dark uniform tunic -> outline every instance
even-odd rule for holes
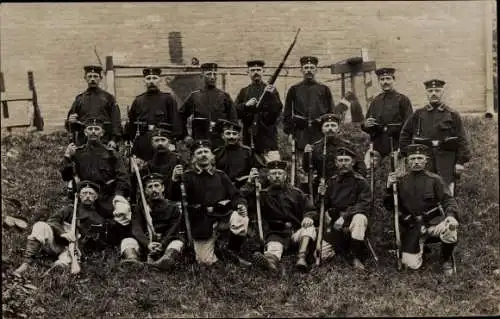
[[[282,186],[284,187],[270,186],[264,189],[260,193],[260,200],[264,235],[266,242],[273,241],[281,242],[287,249],[291,243],[290,242],[291,235],[300,228],[304,217],[314,217],[314,208],[305,194],[300,189],[289,185]],[[246,196],[248,201],[255,202],[255,190],[254,185],[246,184],[242,189],[242,193]]]
[[[412,143],[412,139],[415,137],[429,138],[433,140],[442,140],[448,137],[458,137],[458,148],[456,152],[439,149],[434,150],[435,158],[435,167],[431,158],[429,170],[438,174],[443,178],[446,184],[449,184],[455,180],[455,164],[463,164],[469,161],[471,156],[468,143],[460,115],[458,112],[443,104],[439,106],[433,107],[429,105],[415,111],[408,119],[401,132],[400,142],[401,149]]]
[[[403,177],[398,183],[398,200],[400,212],[400,222],[402,226],[402,250],[409,253],[418,253],[420,249],[419,245],[419,241],[421,234],[420,229],[422,225],[426,226],[435,225],[439,223],[447,216],[452,216],[458,220],[458,207],[456,202],[445,185],[442,178],[438,175],[427,171],[421,171],[417,172],[411,172]],[[388,194],[384,200],[384,204],[388,209],[392,210],[394,205],[392,191],[390,187]],[[425,214],[438,205],[439,203],[442,207],[446,216],[445,216],[438,210],[431,213]],[[420,216],[422,219],[421,223],[416,218]]]
[[[254,164],[252,153],[250,148],[243,145],[238,144],[234,145],[228,145],[215,149],[214,152],[216,164],[216,168],[225,172],[238,189],[247,181],[245,180],[238,181],[237,179],[248,175]]]
[[[282,111],[283,107],[279,94],[277,90],[272,94],[266,93],[259,108],[245,106],[245,103],[252,98],[256,98],[258,100],[264,91],[266,84],[262,82],[258,84],[251,84],[246,87],[241,89],[235,101],[237,113],[243,124],[243,144],[251,147],[250,127],[254,132],[254,148],[257,153],[262,154],[269,151],[278,150],[277,135],[277,121]],[[254,120],[254,116],[257,117],[256,122],[256,127],[252,127]]]
[[[394,90],[383,92],[377,95],[371,103],[366,114],[365,118],[375,118],[377,123],[382,126],[399,123],[403,125],[409,116],[412,114],[413,110],[410,100],[407,96]],[[390,154],[390,142],[388,132],[381,132],[373,137],[373,144],[374,150],[378,151],[383,158],[389,154]],[[399,143],[399,135],[394,135],[393,140],[394,150],[397,150]],[[361,127],[364,131],[367,131],[363,123]]]
[[[74,171],[80,180],[89,180],[101,186],[101,193],[96,202],[96,209],[101,212],[103,217],[108,218],[113,218],[113,209],[112,200],[115,195],[120,195],[126,198],[130,195],[130,180],[124,164],[122,160],[116,152],[108,149],[100,143],[95,145],[90,144],[86,144],[77,149],[75,153],[71,159],[64,157],[62,161],[60,171],[64,181],[68,181],[72,180]]]
[[[164,179],[163,182],[166,191],[168,189],[168,185],[172,182],[172,175],[175,165],[183,165],[185,164],[178,155],[170,151],[166,151],[164,152],[156,152],[151,160],[147,161],[145,167],[141,171],[141,176],[145,176],[150,174],[155,173],[163,175]],[[166,194],[169,199],[170,199],[170,194]]]
[[[178,206],[174,202],[163,199],[147,200],[151,210],[151,218],[155,232],[158,238],[153,237],[153,241],[160,242],[164,250],[172,240],[178,240],[185,241],[185,228],[183,218]],[[142,205],[135,210],[132,216],[132,234],[139,243],[142,249],[147,251],[149,242],[149,238],[147,234],[147,226]]]
[[[311,120],[316,119],[326,113],[332,113],[334,108],[334,101],[330,90],[326,85],[313,81],[303,81],[289,88],[286,98],[284,114],[284,132],[288,135],[294,133],[294,124],[292,116],[292,109],[294,114]],[[303,150],[306,144],[311,144],[320,139],[322,136],[321,128],[314,125],[310,128],[302,129],[296,129],[294,136],[296,143],[297,150]]]
[[[233,102],[229,94],[215,87],[213,88],[206,88],[192,92],[181,107],[180,114],[184,125],[186,124],[188,119],[192,114],[194,118],[206,118],[215,123],[220,119],[225,119],[231,121],[237,121],[237,115],[236,110],[233,105]],[[216,148],[224,145],[224,142],[218,133],[214,132],[209,132],[207,136],[194,136],[195,139],[210,139],[212,143],[212,147]],[[184,129],[184,136],[187,136],[187,126]],[[193,128],[193,132],[196,132],[195,128]]]
[[[189,219],[191,224],[193,239],[198,240],[207,240],[213,235],[213,223],[222,220],[227,220],[233,210],[236,210],[238,204],[242,204],[246,205],[246,201],[241,195],[238,189],[232,183],[229,177],[223,171],[215,169],[208,171],[195,169],[186,171],[183,176],[189,213]],[[172,194],[172,198],[177,201],[181,201],[180,182],[170,184],[168,193]],[[210,214],[207,210],[208,207],[214,207],[214,212]],[[227,204],[220,203],[229,200]]]
[[[110,140],[118,141],[120,139],[122,132],[120,109],[115,100],[114,96],[98,87],[94,88],[89,88],[81,94],[77,95],[68,113],[68,115],[75,113],[78,115],[78,121],[85,123],[86,120],[95,118],[105,122],[110,122],[111,130],[112,131],[106,130],[107,131],[103,139],[104,143]],[[75,144],[82,145],[85,141],[85,137],[82,130],[80,130],[78,140]],[[66,119],[65,126],[69,132],[70,129],[68,121]]]
[[[144,122],[150,125],[156,126],[160,123],[168,123],[172,125],[173,140],[182,138],[183,132],[183,123],[178,111],[177,103],[170,93],[168,93],[157,90],[155,91],[149,91],[137,96],[133,102],[128,114],[129,121],[127,131],[128,139],[134,140],[137,128],[134,122]],[[142,159],[149,160],[153,155],[153,149],[151,145],[151,133],[149,129],[140,135],[134,145],[133,154]]]
[[[115,245],[119,244],[121,240],[130,234],[129,230],[126,226],[122,226],[111,218],[106,218],[92,206],[89,207],[79,204],[77,210],[77,230],[81,237],[78,241],[79,245],[88,248],[102,247],[106,244],[110,244]],[[49,217],[47,222],[54,232],[54,236],[56,244],[67,245],[67,240],[59,236],[65,233],[64,227],[64,223],[71,224],[74,205],[69,205],[59,210]]]

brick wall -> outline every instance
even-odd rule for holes
[[[1,68],[4,73],[9,97],[18,97],[28,94],[26,71],[30,69],[34,71],[39,93],[39,100],[47,126],[61,125],[75,96],[85,88],[82,76],[82,65],[97,62],[93,50],[95,44],[103,60],[106,55],[112,55],[116,64],[170,64],[168,34],[173,31],[181,32],[184,58],[188,64],[194,55],[202,62],[213,61],[226,65],[243,64],[249,58],[264,58],[269,65],[278,65],[298,26],[303,29],[287,64],[296,66],[301,55],[317,55],[322,65],[330,64],[348,57],[359,55],[360,47],[366,47],[378,66],[392,66],[398,69],[396,88],[409,96],[417,108],[425,102],[422,81],[439,76],[447,81],[447,100],[451,106],[462,112],[480,112],[485,110],[485,59],[484,10],[482,1],[402,2],[314,2],[163,3],[82,3],[68,4],[30,3],[1,5]],[[123,116],[127,113],[125,108],[144,87],[141,79],[120,79],[117,84],[117,96]],[[234,99],[239,89],[249,81],[245,76],[231,76],[227,89]],[[280,78],[276,84],[283,98],[287,89],[300,79]],[[10,117],[20,117],[27,107],[12,105]],[[340,83],[326,82],[331,88],[337,101],[340,97]],[[334,77],[325,69],[318,77],[324,81]],[[360,76],[357,95],[363,100]],[[300,75],[296,70],[289,73]]]

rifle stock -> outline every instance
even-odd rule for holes
[[[79,255],[77,249],[77,240],[78,242],[76,227],[77,218],[78,200],[78,193],[79,192],[75,191],[74,198],[74,204],[71,225],[71,234],[75,237],[75,241],[70,242],[68,249],[71,257],[71,264],[70,268],[71,274],[76,274],[80,273],[81,269],[79,262]],[[76,189],[76,184],[75,187]]]
[[[139,169],[135,160],[135,156],[131,156],[130,160],[131,160],[132,167],[138,183],[141,200],[143,207],[144,217],[145,217],[148,234],[148,238],[150,243],[154,241],[154,239],[156,236],[151,216],[149,211],[148,210],[148,205],[144,194],[144,190],[141,178],[139,171]]]
[[[187,197],[185,186],[181,176],[180,188],[181,192],[181,197],[182,207],[184,218],[187,236],[188,238],[188,246],[192,246],[193,242],[192,234],[191,229],[189,218],[188,210]]]
[[[256,202],[257,220],[258,224],[259,238],[262,244],[263,242],[264,244],[264,238],[262,222],[261,207],[260,203],[260,199],[261,183],[260,182],[256,177],[255,182]]]
[[[291,185],[295,186],[296,165],[296,151],[295,140],[293,137],[292,139],[291,145],[292,149],[291,170],[291,172],[290,181]]]
[[[401,242],[399,224],[399,208],[398,193],[397,184],[393,182],[392,187],[393,192],[394,210],[394,225],[396,244],[397,270],[402,270],[401,249]],[[391,154],[391,171],[396,173],[397,154],[394,150],[393,139],[390,135],[389,140],[390,140]]]
[[[316,243],[316,247],[314,255],[315,255],[315,263],[319,266],[321,262],[321,257],[323,237],[324,227],[325,210],[324,195],[319,194],[320,206],[320,212],[319,220],[318,235]],[[322,163],[322,176],[320,181],[320,185],[323,185],[325,183],[326,169],[326,155],[327,141],[326,136],[324,139],[322,156],[323,154]]]

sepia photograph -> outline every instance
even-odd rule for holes
[[[497,2],[492,0],[459,1],[363,1],[93,2],[1,2],[0,7],[0,49],[2,252],[2,317],[7,318],[200,318],[423,317],[500,316],[500,242],[497,44]]]

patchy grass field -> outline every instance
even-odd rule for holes
[[[19,264],[30,227],[23,231],[2,227],[2,299],[4,316],[68,318],[85,317],[232,317],[363,316],[427,316],[492,315],[500,313],[500,249],[498,194],[498,166],[497,123],[493,120],[466,117],[465,125],[470,138],[473,157],[468,170],[458,183],[457,192],[462,213],[459,244],[456,254],[459,275],[449,280],[441,274],[438,263],[439,249],[435,248],[422,269],[416,272],[398,273],[395,269],[394,257],[389,251],[393,247],[391,213],[380,210],[372,217],[372,240],[380,260],[378,269],[371,262],[366,273],[357,273],[341,260],[326,264],[308,274],[293,272],[294,257],[285,257],[287,275],[280,278],[264,274],[255,269],[243,269],[228,263],[225,269],[213,270],[201,269],[195,265],[184,264],[171,273],[161,273],[145,269],[131,273],[118,271],[116,253],[96,254],[83,263],[84,272],[77,278],[72,278],[67,274],[53,274],[41,279],[41,274],[49,268],[49,263],[42,261],[26,273],[25,280],[20,281],[13,278],[12,272]],[[2,200],[2,214],[24,216],[31,225],[38,219],[46,218],[51,211],[68,203],[62,190],[64,185],[56,168],[68,138],[63,132],[47,135],[2,137],[2,198],[17,198],[22,206],[20,211]],[[353,126],[348,126],[345,133],[361,144],[360,150],[367,149],[367,136]]]

